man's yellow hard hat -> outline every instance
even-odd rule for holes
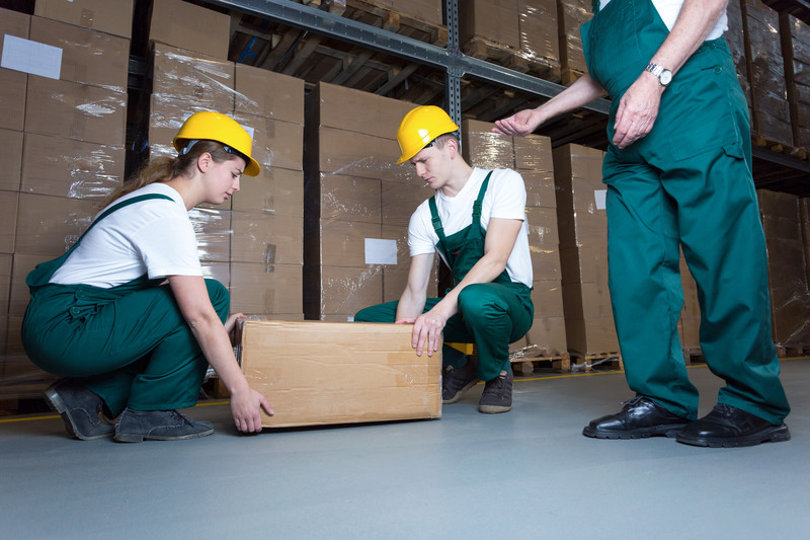
[[[188,116],[173,140],[174,148],[180,152],[188,145],[189,141],[210,140],[218,142],[224,145],[226,151],[241,156],[246,162],[244,173],[249,176],[257,176],[261,170],[257,161],[251,157],[252,140],[250,134],[237,122],[228,116],[212,111],[201,111]]]
[[[459,128],[444,110],[437,106],[430,105],[426,106],[418,106],[407,113],[401,122],[397,132],[397,138],[401,151],[401,155],[397,163],[400,164],[410,159],[439,136],[457,131]]]

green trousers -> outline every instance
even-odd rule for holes
[[[138,410],[165,410],[192,406],[196,403],[208,363],[188,325],[182,315],[169,286],[152,286],[122,293],[93,287],[50,285],[38,290],[33,294],[23,326],[23,339],[29,358],[43,370],[62,376],[80,378],[82,383],[101,397],[112,415],[116,416],[126,407]],[[223,322],[227,319],[229,307],[228,290],[217,281],[205,279],[208,293],[214,307]]]
[[[448,320],[444,330],[444,340],[452,342],[472,342],[476,344],[478,359],[478,373],[481,380],[488,381],[497,377],[501,371],[510,369],[509,344],[527,333],[534,319],[529,288],[519,284],[486,283],[469,285],[462,290],[458,297],[458,313]],[[394,301],[365,308],[355,315],[355,321],[360,322],[394,323],[398,302]],[[443,364],[459,367],[465,362],[463,355],[454,349],[444,346],[443,351]],[[441,299],[429,298],[426,303],[424,313],[433,308]]]

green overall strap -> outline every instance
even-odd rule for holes
[[[489,180],[493,171],[490,171],[487,175],[480,188],[478,196],[476,200],[473,205],[473,213],[472,222],[474,225],[477,221],[480,225],[480,221],[482,206],[483,199],[487,190]]]
[[[112,213],[120,209],[135,203],[150,199],[163,199],[174,201],[170,196],[162,194],[144,194],[123,201],[109,208],[96,218],[69,250],[59,257],[40,264],[26,276],[26,284],[32,289],[46,285],[52,276],[62,265],[73,251],[78,247],[85,235],[98,223],[103,219]]]
[[[431,214],[431,219],[433,227],[435,231],[441,242],[445,241],[446,237],[443,228],[441,220],[438,214],[437,207],[435,200],[435,195],[429,199],[429,206]]]

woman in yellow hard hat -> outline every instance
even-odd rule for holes
[[[250,389],[236,361],[229,334],[240,314],[228,317],[229,296],[225,287],[215,280],[204,279],[188,210],[201,203],[221,204],[239,190],[240,175],[256,176],[260,166],[251,156],[251,137],[233,118],[205,110],[189,117],[173,140],[178,156],[155,159],[110,197],[110,201],[74,246],[60,258],[41,264],[26,277],[32,295],[22,327],[23,344],[30,360],[46,371],[65,377],[46,390],[46,398],[62,416],[69,434],[85,440],[114,436],[116,441],[173,440],[202,437],[213,432],[213,424],[188,418],[176,410],[195,405],[209,362],[230,392],[233,418],[238,430],[252,433],[261,429],[260,408],[272,415],[268,402],[257,392]],[[103,417],[119,418],[114,426]]]

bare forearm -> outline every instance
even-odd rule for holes
[[[401,296],[397,307],[396,320],[399,321],[405,319],[412,319],[420,315],[424,308],[426,301],[426,293],[421,291],[421,293],[413,291],[410,287],[407,287]]]
[[[580,77],[565,90],[561,92],[536,109],[539,111],[542,110],[542,121],[544,122],[562,114],[578,109],[599,98],[607,95],[606,91],[587,74]]]
[[[232,345],[226,331],[218,318],[211,319],[207,318],[201,318],[195,321],[190,322],[190,327],[203,353],[226,387],[231,394],[247,391],[248,387],[247,382],[235,358]]]
[[[685,0],[675,24],[667,38],[650,61],[668,69],[674,74],[680,69],[705,40],[720,18],[726,8],[728,0]]]

